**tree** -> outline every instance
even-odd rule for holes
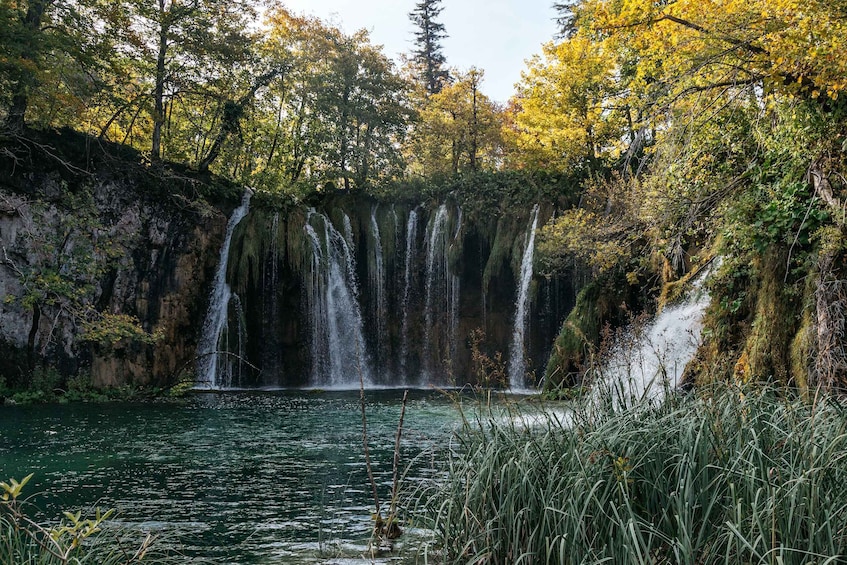
[[[402,156],[398,148],[404,136],[410,113],[407,102],[408,83],[397,75],[391,62],[363,31],[349,35],[314,18],[295,16],[283,8],[268,13],[268,37],[259,47],[265,67],[279,71],[245,108],[242,147],[230,147],[224,162],[230,176],[253,186],[270,190],[311,190],[329,184],[351,190],[368,186],[380,179],[398,175],[403,169]]]
[[[165,130],[170,127],[175,134],[185,127],[185,138],[208,140],[212,124],[204,118],[206,114],[213,116],[219,125],[228,102],[237,101],[252,88],[253,76],[262,76],[263,72],[256,72],[253,50],[255,39],[247,29],[256,16],[251,0],[225,2],[221,0],[122,0],[116,3],[109,30],[120,40],[121,48],[115,56],[125,58],[129,81],[114,85],[114,91],[124,98],[114,101],[117,107],[102,131],[119,124],[130,130],[138,127],[136,118],[144,109],[150,120],[149,131],[140,137],[148,139],[152,160],[162,159],[167,146],[170,158],[189,160],[194,152],[181,140],[166,146]],[[129,123],[121,124],[120,117],[135,108]],[[133,86],[139,81],[143,86],[140,92]]]
[[[407,153],[413,160],[412,171],[418,174],[456,174],[462,171],[473,171],[496,168],[500,164],[502,151],[500,134],[503,120],[502,112],[480,89],[484,72],[473,68],[465,74],[459,74],[454,82],[445,86],[440,92],[429,97],[420,109],[417,123],[411,135]]]
[[[535,57],[529,63],[529,69],[523,73],[514,102],[517,108],[512,133],[519,155],[517,164],[550,169],[567,168],[576,163],[596,160],[613,151],[624,132],[625,121],[614,99],[619,90],[616,55],[605,50],[602,44],[580,35],[575,35],[565,41],[545,44],[542,57]]]
[[[427,95],[438,94],[449,79],[449,73],[444,67],[446,60],[441,50],[441,40],[447,37],[443,23],[435,21],[444,8],[440,6],[441,0],[420,0],[409,15],[412,21],[418,29],[414,34],[416,47],[412,58],[419,70],[420,78],[426,89]]]
[[[97,0],[35,0],[27,1],[1,0],[0,8],[0,89],[5,99],[7,127],[17,130],[23,128],[34,99],[41,101],[41,106],[54,110],[60,105],[78,109],[79,101],[101,86],[98,70],[102,68],[103,55],[108,51],[109,39],[107,35],[99,32],[96,24],[106,5]],[[57,97],[63,98],[59,104],[52,100]]]
[[[379,153],[383,166],[395,168],[399,159],[396,147],[404,132],[408,113],[403,102],[405,83],[394,74],[392,63],[376,48],[370,44],[367,32],[361,31],[349,37],[336,31],[332,36],[333,49],[330,60],[329,81],[321,90],[318,99],[320,106],[326,113],[328,128],[333,142],[324,154],[328,167],[325,173],[341,181],[345,191],[355,186],[361,188],[371,180],[371,173]]]

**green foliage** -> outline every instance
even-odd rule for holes
[[[416,204],[426,200],[441,201],[448,197],[454,198],[469,218],[477,219],[482,223],[505,214],[511,214],[515,209],[530,210],[535,203],[542,202],[562,208],[570,207],[578,201],[580,190],[580,183],[584,177],[584,170],[576,169],[567,173],[525,170],[481,171],[456,175],[434,175],[430,177],[412,177],[400,181],[382,184],[374,188],[372,192],[377,198],[394,201],[398,200]]]
[[[17,276],[24,292],[19,296],[6,296],[6,304],[18,301],[25,308],[34,312],[37,316],[46,315],[58,320],[63,316],[82,328],[81,340],[111,346],[123,341],[153,344],[159,337],[144,330],[136,316],[98,311],[95,302],[97,287],[108,270],[115,268],[115,264],[122,260],[135,234],[113,233],[104,225],[91,188],[84,185],[73,191],[64,183],[61,198],[56,202],[36,201],[31,205],[35,222],[22,231],[22,239],[27,249],[27,261],[19,263],[10,259],[10,267]],[[53,337],[51,333],[40,346],[45,351]],[[47,392],[35,386],[37,392]]]
[[[62,376],[56,368],[39,366],[23,377],[22,381],[14,386],[0,386],[0,403],[4,400],[8,403],[21,405],[47,403],[136,401],[144,401],[162,398],[165,392],[157,388],[140,388],[127,385],[105,388],[99,388],[92,385],[90,374],[82,373],[69,377]]]
[[[193,377],[191,378],[185,378],[169,389],[167,392],[168,397],[175,399],[179,399],[183,398],[195,387],[196,383]]]
[[[630,243],[625,235],[620,235],[620,225],[606,217],[599,217],[593,212],[583,209],[569,210],[543,227],[539,240],[538,250],[540,261],[544,264],[547,271],[562,272],[574,257],[595,268],[601,274],[616,267],[630,257]]]
[[[230,143],[215,171],[263,191],[288,193],[300,198],[330,186],[350,190],[364,190],[380,180],[398,178],[404,166],[398,147],[404,136],[410,113],[406,95],[409,84],[396,73],[392,63],[370,39],[365,31],[349,35],[316,19],[296,16],[282,8],[268,12],[267,36],[258,42],[261,56],[271,67],[280,71],[255,97],[244,113],[244,125],[236,143]]]
[[[48,204],[41,202],[34,204],[33,215],[40,220],[39,225],[47,229],[30,229],[27,234],[27,243],[35,253],[35,260],[29,263],[20,274],[24,293],[20,299],[23,306],[30,309],[36,306],[58,306],[81,316],[89,306],[88,301],[93,292],[95,281],[103,274],[105,266],[98,255],[114,259],[120,252],[113,240],[101,236],[105,231],[99,220],[90,189],[71,192],[64,186],[63,197],[57,214]]]
[[[127,341],[152,345],[161,339],[161,335],[148,333],[142,327],[137,317],[125,314],[102,313],[97,319],[86,322],[83,326],[81,339],[104,346],[114,346],[123,341]]]
[[[126,565],[151,562],[158,563],[177,562],[172,560],[166,560],[164,555],[157,555],[157,550],[152,547],[154,540],[150,534],[140,541],[133,540],[109,524],[115,510],[110,509],[104,512],[97,508],[91,518],[84,518],[81,511],[73,512],[65,511],[61,520],[54,524],[45,524],[36,521],[32,516],[37,513],[21,498],[23,488],[34,475],[30,474],[19,482],[13,478],[0,484],[0,562],[18,565],[82,565],[86,564],[109,565]]]
[[[424,526],[434,529],[434,543],[446,563],[728,563],[839,563],[847,553],[847,531],[834,525],[847,521],[847,469],[843,463],[847,447],[847,413],[837,400],[823,397],[814,405],[781,396],[776,391],[718,388],[701,397],[672,397],[659,404],[636,406],[616,413],[607,408],[614,403],[605,397],[562,416],[558,411],[525,417],[515,408],[506,416],[496,413],[464,427],[446,469],[447,478],[426,502]]]
[[[104,14],[104,4],[97,0],[83,0],[76,2],[48,0],[13,1],[5,0],[0,4],[0,44],[4,56],[0,60],[0,97],[7,112],[6,124],[19,130],[27,117],[31,122],[48,125],[57,121],[77,120],[86,102],[100,93],[103,85],[99,73],[105,70],[104,58],[112,45],[110,36],[95,25]]]
[[[9,480],[9,483],[4,482],[0,482],[0,489],[4,490],[0,498],[3,502],[16,501],[20,495],[24,486],[33,477],[33,473],[25,477],[19,482],[13,478]]]
[[[411,174],[423,175],[440,174],[452,174],[496,169],[502,158],[503,151],[501,135],[503,117],[497,106],[481,92],[483,72],[472,67],[467,73],[458,76],[450,83],[442,86],[440,91],[425,98],[420,105],[418,118],[412,131],[406,151]]]

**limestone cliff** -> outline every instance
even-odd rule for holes
[[[198,320],[203,318],[207,288],[231,202],[226,198],[220,208],[210,205],[203,194],[223,194],[229,187],[210,188],[209,181],[162,165],[148,166],[139,154],[125,148],[98,143],[80,134],[64,131],[50,134],[30,132],[25,138],[5,140],[0,161],[0,337],[0,373],[9,384],[24,385],[35,366],[50,365],[65,375],[90,374],[93,385],[164,385],[174,381],[183,369],[192,370]]]

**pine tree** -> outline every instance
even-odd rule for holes
[[[413,60],[421,70],[420,78],[424,84],[429,95],[438,93],[449,78],[449,73],[444,67],[446,60],[441,51],[441,40],[447,37],[444,25],[436,20],[443,9],[440,5],[441,0],[420,0],[409,16],[418,29],[415,33],[415,40],[416,48],[413,52]]]
[[[560,2],[555,2],[552,7],[557,14],[555,19],[560,31],[559,32],[560,37],[565,38],[569,38],[575,35],[577,27],[577,0],[565,0]]]

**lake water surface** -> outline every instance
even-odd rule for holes
[[[26,491],[43,512],[42,519],[56,520],[65,509],[117,508],[119,522],[132,529],[151,531],[184,555],[186,561],[204,563],[273,563],[354,562],[361,559],[371,533],[373,504],[363,456],[358,392],[279,391],[273,392],[196,393],[184,404],[130,403],[0,407],[0,481],[35,474]],[[402,469],[409,468],[403,484],[408,489],[431,477],[460,423],[460,414],[453,400],[440,392],[410,391],[402,440]],[[401,406],[402,390],[368,391],[369,444],[383,502],[390,494],[394,438]],[[416,544],[414,530],[402,538],[408,548]]]

